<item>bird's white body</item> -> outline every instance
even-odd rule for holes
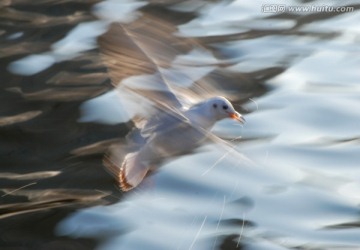
[[[133,152],[126,155],[121,167],[120,182],[123,190],[127,190],[137,186],[146,175],[149,170],[163,159],[193,151],[203,143],[206,139],[208,134],[215,123],[220,120],[235,114],[241,120],[241,116],[236,112],[230,102],[223,97],[216,97],[207,100],[192,107],[185,111],[179,116],[171,113],[162,115],[161,119],[158,117],[149,120],[143,129],[146,137],[145,142],[137,152]]]

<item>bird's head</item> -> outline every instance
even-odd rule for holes
[[[230,118],[238,121],[243,124],[244,122],[245,124],[245,120],[242,115],[235,110],[233,106],[226,98],[222,97],[215,97],[208,100],[208,106],[210,111],[216,119],[217,120],[221,120],[226,118]]]

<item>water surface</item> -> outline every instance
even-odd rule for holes
[[[5,7],[6,19],[1,37],[4,42],[2,58],[6,66],[1,94],[4,103],[12,103],[11,107],[2,105],[0,123],[2,136],[1,149],[3,170],[0,174],[3,205],[3,223],[8,231],[3,233],[3,246],[24,244],[30,248],[31,240],[19,240],[24,235],[29,236],[29,226],[22,230],[8,224],[14,220],[18,225],[21,214],[28,221],[39,219],[42,227],[54,232],[51,236],[41,232],[37,233],[38,245],[54,244],[62,239],[64,244],[77,244],[85,249],[95,247],[101,249],[358,249],[360,245],[359,228],[360,171],[358,169],[359,157],[359,114],[360,47],[358,43],[360,30],[357,1],[321,1],[322,5],[354,6],[354,11],[341,13],[307,12],[263,13],[263,4],[285,4],[282,1],[215,1],[209,3],[172,1],[168,3],[125,1],[104,1],[91,6],[80,2],[63,6],[62,12],[55,12],[56,1],[35,5],[26,3]],[[105,32],[109,21],[132,22],[146,13],[177,24],[176,36],[195,40],[207,48],[211,55],[197,51],[180,52],[176,60],[196,60],[201,70],[193,70],[191,75],[233,99],[238,110],[245,114],[246,124],[241,126],[231,121],[220,122],[213,131],[225,138],[238,138],[232,151],[217,145],[207,145],[198,152],[166,162],[157,173],[149,177],[137,190],[124,194],[115,188],[111,179],[102,168],[101,158],[108,145],[124,137],[128,130],[126,124],[106,125],[78,122],[81,103],[112,89],[104,65],[100,63],[96,38]],[[303,6],[320,5],[315,1],[309,2],[287,1],[286,6]],[[211,61],[224,62],[223,66],[204,67]],[[14,13],[20,12],[24,25],[19,26]],[[33,31],[40,26],[46,35]],[[240,154],[252,161],[252,165],[242,158]],[[50,28],[60,30],[58,36]],[[183,86],[191,83],[184,81]]]

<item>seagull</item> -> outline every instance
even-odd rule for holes
[[[157,169],[165,160],[192,152],[209,140],[216,142],[222,140],[212,134],[211,130],[216,122],[228,118],[235,120],[243,124],[245,120],[226,97],[215,95],[203,88],[201,94],[189,91],[190,87],[178,86],[179,82],[186,86],[190,81],[197,82],[206,74],[215,68],[212,58],[207,66],[204,62],[190,62],[178,59],[170,46],[177,46],[181,44],[180,49],[192,50],[197,49],[193,54],[211,58],[210,53],[196,43],[180,41],[174,36],[169,36],[170,30],[167,30],[168,25],[153,18],[143,17],[147,19],[129,24],[112,24],[107,32],[98,41],[102,55],[115,89],[111,92],[95,98],[86,102],[82,105],[82,122],[100,121],[103,114],[110,114],[111,124],[113,119],[122,116],[123,122],[130,119],[135,126],[126,137],[128,146],[121,160],[117,151],[110,148],[104,159],[104,166],[115,178],[122,191],[128,191],[138,186],[150,171]],[[167,37],[159,42],[158,36]],[[113,101],[108,102],[109,96]]]
[[[140,134],[145,137],[138,151],[132,153],[128,153],[122,163],[118,177],[118,181],[122,190],[127,191],[139,185],[152,167],[152,165],[172,156],[179,155],[192,151],[203,144],[209,134],[211,129],[216,122],[226,118],[234,119],[242,123],[246,122],[241,114],[236,111],[232,105],[226,98],[218,96],[206,100],[193,106],[181,113],[181,115],[169,113],[161,114],[154,118],[150,118],[141,130]]]
[[[220,96],[211,97],[188,107],[184,105],[166,83],[159,77],[143,76],[147,80],[147,84],[154,85],[161,82],[163,88],[161,91],[157,90],[146,90],[146,94],[139,95],[145,88],[134,88],[128,84],[124,84],[118,89],[117,96],[121,102],[118,106],[123,105],[129,109],[136,106],[136,115],[130,115],[136,126],[132,130],[127,136],[127,142],[133,150],[125,155],[123,160],[119,159],[117,151],[109,151],[104,158],[104,165],[109,172],[114,176],[122,191],[128,191],[138,186],[151,170],[155,170],[164,161],[176,156],[183,155],[192,152],[199,147],[203,145],[209,139],[215,142],[223,141],[211,133],[212,128],[216,122],[228,118],[235,120],[244,125],[245,119],[240,113],[236,111],[231,102],[224,97]],[[93,109],[89,102],[87,109],[92,111]],[[137,112],[138,109],[143,110],[142,115]],[[127,109],[123,107],[122,112]],[[98,102],[94,105],[99,106]],[[130,98],[131,100],[123,101]]]

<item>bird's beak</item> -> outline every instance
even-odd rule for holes
[[[231,112],[233,113],[229,113],[229,117],[232,119],[236,120],[243,124],[247,121],[245,119],[240,113],[236,112]]]

